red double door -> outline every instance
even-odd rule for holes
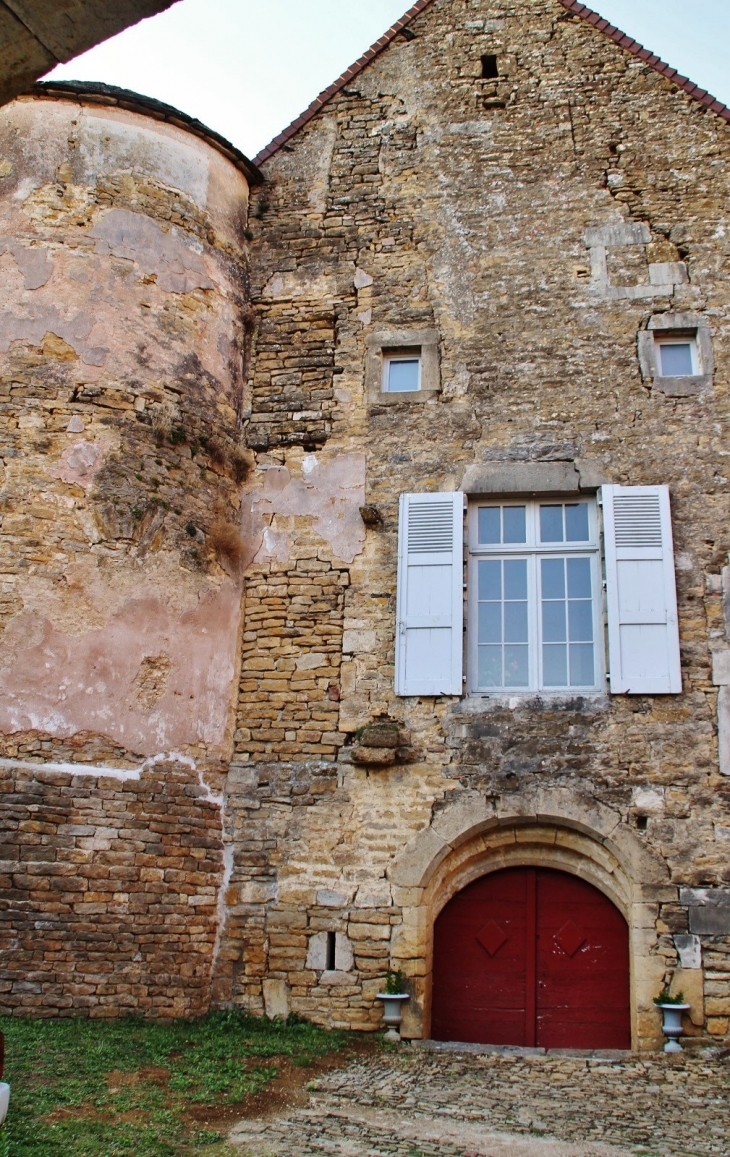
[[[524,867],[500,871],[477,880],[454,897],[441,912],[435,924],[431,1037],[440,1040],[581,1049],[630,1048],[628,928],[620,912],[600,891],[575,876],[548,869]]]

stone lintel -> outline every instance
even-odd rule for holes
[[[559,493],[579,491],[581,482],[581,477],[574,461],[560,462],[525,462],[477,464],[467,467],[460,487],[466,494],[534,494],[554,492]]]

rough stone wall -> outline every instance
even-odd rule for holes
[[[2,870],[9,903],[3,911],[5,946],[17,944],[3,981],[9,1007],[109,1012],[135,1008],[156,1014],[200,1012],[207,1006],[223,864],[220,853],[223,761],[231,756],[245,555],[238,496],[250,463],[240,438],[244,370],[250,329],[245,229],[248,191],[244,176],[223,156],[186,131],[118,107],[33,97],[16,101],[0,114],[0,783],[13,811],[3,809],[6,850]],[[50,768],[17,788],[26,760]],[[91,766],[92,778],[76,778],[68,768]],[[122,783],[98,777],[105,773],[133,775]],[[26,995],[18,974],[28,970]]]
[[[536,799],[546,783],[566,790],[589,822],[593,800],[607,806],[668,874],[651,895],[651,972],[637,979],[644,1045],[651,1042],[651,996],[680,963],[679,945],[692,941],[692,912],[727,896],[728,787],[717,766],[717,691],[711,672],[712,651],[725,645],[718,582],[728,552],[726,452],[728,307],[726,237],[728,126],[553,0],[438,0],[411,25],[415,38],[397,40],[264,165],[268,184],[255,194],[253,292],[261,308],[261,366],[253,365],[248,434],[259,464],[252,487],[283,470],[298,480],[304,459],[327,471],[354,453],[366,451],[365,503],[377,512],[350,558],[337,549],[325,555],[340,573],[345,598],[339,688],[338,778],[313,799],[307,761],[335,754],[309,748],[315,715],[297,732],[291,724],[295,669],[335,682],[336,653],[314,667],[317,646],[288,619],[282,636],[283,605],[257,628],[257,658],[241,684],[239,719],[257,715],[266,688],[273,692],[267,726],[238,746],[238,758],[248,757],[245,795],[230,799],[236,830],[228,946],[234,998],[254,1008],[293,1009],[332,1023],[376,1025],[380,1015],[373,1001],[389,959],[402,959],[416,990],[429,963],[397,948],[407,889],[393,888],[388,877],[394,858],[465,791],[487,800]],[[405,491],[459,489],[467,467],[477,464],[562,463],[579,472],[583,485],[669,483],[672,496],[684,687],[681,696],[515,700],[398,699],[393,690],[398,495]],[[364,388],[365,340],[377,330],[416,329],[439,331],[441,395],[424,405],[368,405]],[[711,386],[680,398],[641,376],[636,340],[652,318],[688,312],[710,327],[716,367]],[[320,526],[325,501],[295,519],[272,503],[250,581],[276,605],[301,567],[301,552],[332,547]],[[730,1012],[726,940],[705,939],[705,974],[692,962],[694,1032],[725,1036]],[[396,721],[403,737],[395,765],[381,769],[351,761],[359,728]],[[302,335],[334,315],[334,361],[302,373]],[[341,934],[343,967],[327,973],[317,946],[323,929]],[[500,78],[481,79],[481,55],[497,55]],[[680,887],[708,891],[712,899],[680,899]],[[332,374],[334,394],[323,411],[324,370]],[[279,760],[272,795],[271,758]],[[277,946],[286,928],[286,960]],[[329,629],[341,623],[332,605]],[[298,790],[309,806],[293,806]]]
[[[692,995],[687,1034],[725,1039],[730,1023],[730,800],[730,651],[725,430],[728,416],[727,125],[553,0],[435,0],[392,45],[266,163],[266,184],[253,197],[252,313],[243,240],[248,190],[234,167],[174,126],[69,101],[20,101],[3,113],[0,134],[0,416],[4,424],[0,555],[1,776],[9,789],[31,762],[46,764],[8,814],[8,844],[28,832],[0,869],[25,898],[6,923],[23,917],[22,961],[36,968],[32,1006],[8,977],[11,1006],[81,1010],[51,955],[40,964],[30,932],[41,930],[57,863],[85,894],[121,866],[150,912],[168,891],[176,914],[200,909],[190,1010],[214,1001],[367,1029],[382,1021],[375,998],[389,964],[403,967],[413,995],[407,1033],[428,1030],[429,933],[437,907],[472,853],[481,867],[526,861],[583,870],[624,900],[632,931],[635,1042],[651,1048],[659,1030],[651,999],[665,979]],[[393,694],[398,498],[403,491],[458,491],[468,470],[551,466],[591,491],[602,482],[671,486],[684,688],[677,697],[399,698]],[[440,390],[421,403],[368,401],[364,370],[373,335],[392,331],[438,333]],[[690,317],[710,340],[715,367],[680,393],[647,372],[644,337],[660,319]],[[155,975],[170,972],[168,929],[158,924],[152,942],[135,942],[148,970],[120,955],[102,1009],[111,1015],[127,997],[156,1012]],[[86,903],[108,905],[94,922],[108,939],[120,915],[100,885],[97,898],[66,904],[62,960],[98,984],[79,924]],[[166,835],[192,850],[182,866],[145,863],[140,832],[155,833],[161,810],[181,808],[191,806]],[[87,847],[75,830],[82,789],[64,764],[88,765],[83,812],[110,847]],[[135,791],[134,828],[103,822],[109,770],[117,773],[112,811]],[[499,78],[481,79],[483,54],[497,55]],[[188,952],[175,955],[180,993]]]
[[[130,1013],[160,1017],[198,1015],[206,1011],[210,1000],[210,973],[218,926],[218,894],[222,870],[220,806],[190,767],[163,760],[147,766],[142,774],[114,777],[101,769],[79,775],[71,763],[65,772],[39,765],[4,765],[0,788],[2,803],[0,930],[0,1009],[6,1014],[107,1017]]]

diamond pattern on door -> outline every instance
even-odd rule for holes
[[[562,948],[566,955],[572,958],[585,943],[586,939],[585,933],[580,930],[572,920],[568,920],[557,933],[555,937],[556,943]]]
[[[491,957],[494,957],[507,941],[508,937],[504,931],[496,922],[492,920],[478,933],[476,938],[485,949]]]

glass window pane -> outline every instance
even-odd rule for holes
[[[566,542],[579,542],[588,541],[589,535],[588,503],[579,503],[577,504],[566,504],[565,509],[566,535]]]
[[[591,598],[592,594],[591,585],[591,572],[590,559],[586,558],[567,559],[568,575],[568,597],[573,598]]]
[[[502,563],[498,560],[479,561],[479,599],[484,600],[500,600],[502,596]]]
[[[565,642],[567,638],[566,633],[566,621],[565,602],[543,602],[542,611],[542,617],[543,639],[545,643]]]
[[[527,599],[527,560],[522,559],[504,561],[504,598],[512,600],[518,600]]]
[[[528,643],[528,625],[527,602],[505,602],[504,607],[504,639],[506,643]]]
[[[479,616],[478,643],[502,643],[502,605],[498,602],[481,602],[478,608]]]
[[[389,359],[387,380],[389,392],[413,392],[419,390],[420,380],[420,359]]]
[[[478,678],[480,687],[502,687],[502,646],[480,646],[478,650],[479,654],[479,665]]]
[[[529,658],[527,646],[513,645],[506,645],[504,649],[504,657],[505,675],[504,686],[512,688],[529,687]]]
[[[501,542],[500,507],[480,507],[478,510],[478,540],[480,544],[498,544]]]
[[[563,645],[543,645],[543,678],[545,686],[556,687],[563,687],[568,685],[567,674],[567,647]]]
[[[503,543],[526,543],[526,508],[523,506],[503,507],[504,531]]]
[[[660,344],[661,376],[693,376],[693,371],[691,347],[689,343]]]
[[[540,534],[542,543],[560,542],[564,541],[563,530],[563,505],[540,505]]]
[[[590,687],[595,684],[594,661],[594,649],[592,644],[571,644],[569,648],[570,654],[570,685]]]
[[[565,599],[565,559],[541,559],[541,593],[543,599]]]
[[[571,642],[593,642],[593,609],[591,601],[584,601],[569,601],[568,606],[569,637]]]

